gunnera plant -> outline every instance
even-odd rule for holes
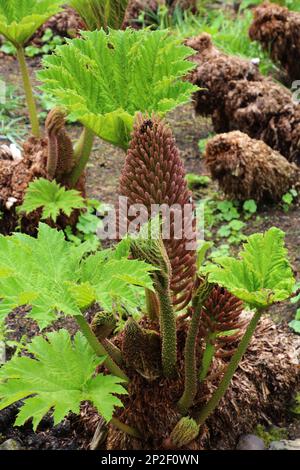
[[[277,228],[249,236],[238,258],[226,257],[196,273],[191,301],[183,315],[177,316],[170,295],[172,265],[162,238],[161,224],[154,237],[150,236],[153,219],[136,235],[125,238],[116,247],[90,254],[85,246],[77,246],[65,240],[63,233],[40,223],[38,238],[15,235],[0,238],[0,283],[1,313],[3,318],[19,305],[32,305],[32,310],[26,313],[42,330],[54,322],[61,314],[73,316],[81,332],[72,337],[65,329],[35,337],[22,353],[18,353],[0,369],[0,410],[17,401],[24,400],[15,423],[20,426],[32,418],[35,430],[45,414],[51,410],[56,425],[71,411],[78,414],[81,402],[89,401],[108,424],[107,449],[203,448],[208,443],[206,424],[212,429],[224,407],[216,409],[229,389],[232,378],[238,379],[240,361],[244,357],[243,369],[251,367],[252,390],[261,390],[261,381],[255,373],[260,356],[254,358],[255,368],[245,353],[261,317],[270,305],[288,298],[292,293],[295,282],[284,245],[284,233]],[[178,155],[175,151],[168,153],[173,144],[172,136],[165,124],[153,117],[149,128],[149,116],[144,116],[144,123],[138,118],[133,140],[141,159],[142,174],[149,175],[155,166],[150,143],[165,142],[162,147],[156,146],[157,154],[169,155],[175,164],[168,183],[176,187]],[[152,292],[157,300],[156,318],[150,318],[144,306],[140,320],[129,319],[123,332],[113,335],[114,319],[120,304],[135,304],[140,288]],[[280,381],[268,366],[273,354],[263,355],[264,377],[268,384],[276,382],[271,399],[273,404],[275,393],[285,391],[284,396],[294,388],[296,379],[290,356],[294,341],[283,342],[281,335],[282,351],[289,370]],[[223,339],[227,334],[235,343],[230,359],[225,355],[214,360],[214,352],[223,348]],[[89,325],[85,314],[98,303],[104,311],[98,311]],[[247,325],[243,323],[240,300],[251,309]],[[146,129],[149,147],[140,147],[146,135],[139,136],[141,125]],[[243,403],[243,387],[239,387],[239,404],[249,403],[249,394]],[[224,374],[216,382],[215,366],[220,371],[220,364]],[[273,331],[268,338],[268,349],[276,337]],[[227,412],[232,409],[229,400]],[[128,153],[135,152],[132,145]],[[247,409],[242,408],[248,419]],[[185,274],[190,280],[190,271]]]
[[[206,164],[212,175],[213,179],[217,180],[221,189],[231,198],[243,201],[253,199],[259,202],[279,202],[284,194],[294,187],[299,185],[300,174],[299,167],[290,162],[278,152],[272,149],[262,141],[253,139],[239,131],[234,131],[227,133],[218,135],[208,141],[206,147],[205,158]]]

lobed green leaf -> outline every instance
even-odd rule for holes
[[[226,288],[233,294],[243,300],[252,307],[259,308],[267,307],[275,302],[285,300],[291,296],[295,282],[290,264],[287,258],[287,251],[284,245],[284,238],[285,234],[280,229],[273,227],[264,234],[260,233],[249,236],[240,255],[240,259],[235,259],[231,257],[226,257],[217,259],[218,266],[214,265],[209,266],[209,281],[222,285]]]
[[[0,300],[0,321],[4,319],[12,310],[21,305],[28,305],[32,307],[31,312],[27,314],[37,322],[40,328],[44,328],[57,319],[60,312],[66,315],[77,316],[82,314],[81,310],[98,301],[105,309],[112,309],[115,302],[125,301],[135,304],[137,288],[142,287],[152,289],[151,271],[155,268],[141,261],[131,260],[121,257],[129,255],[124,241],[119,248],[107,250],[87,255],[84,244],[77,246],[65,240],[64,233],[51,228],[41,222],[37,238],[18,233],[8,237],[0,236]]]
[[[85,207],[84,199],[76,189],[68,190],[58,184],[55,180],[51,181],[43,178],[39,178],[30,183],[26,191],[24,200],[22,206],[19,207],[18,211],[28,214],[39,208],[43,208],[41,219],[44,220],[49,218],[56,222],[58,216],[62,213],[69,217],[74,209],[80,209]]]
[[[90,401],[107,422],[111,420],[115,406],[122,406],[122,401],[113,394],[127,394],[126,390],[121,385],[122,379],[109,375],[99,374],[95,376],[95,370],[106,358],[96,356],[85,338],[81,333],[77,333],[72,341],[67,330],[62,329],[46,335],[46,339],[40,336],[35,337],[27,347],[28,352],[35,358],[15,356],[0,369],[0,411],[21,399],[25,402],[19,412],[15,424],[21,427],[28,419],[33,418],[33,426],[35,430],[45,414],[52,411],[55,425],[62,421],[70,412],[79,413],[81,401]]]
[[[128,29],[124,31],[109,30],[108,35],[104,30],[82,33],[83,38],[70,40],[68,44],[57,48],[56,53],[43,59],[44,69],[37,75],[43,83],[42,90],[55,97],[57,104],[64,107],[73,119],[77,120],[90,129],[101,138],[126,149],[128,145],[133,125],[135,114],[139,112],[157,113],[163,115],[177,106],[190,100],[191,95],[197,88],[182,78],[196,65],[186,59],[196,52],[180,43],[180,40],[171,35],[166,31],[136,31]]]
[[[52,16],[59,12],[62,1],[60,0],[0,0],[0,33],[4,36],[17,47],[25,44],[40,26]]]

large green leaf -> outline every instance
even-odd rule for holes
[[[273,227],[264,234],[260,233],[249,236],[243,250],[240,254],[240,259],[235,259],[231,257],[225,257],[216,260],[220,266],[209,266],[209,281],[219,284],[227,288],[230,292],[246,302],[252,307],[261,308],[267,307],[277,301],[281,301],[287,299],[292,293],[295,282],[293,275],[287,256],[287,251],[284,245],[284,238],[285,234],[280,229]]]
[[[27,213],[27,214],[39,208],[43,208],[41,219],[51,218],[55,223],[61,212],[68,216],[71,214],[74,209],[84,208],[85,206],[84,200],[77,190],[68,190],[58,184],[55,180],[51,181],[44,178],[39,178],[30,183],[26,191],[23,203],[18,209],[18,211]]]
[[[29,305],[33,308],[28,315],[39,323],[40,328],[44,328],[57,319],[57,314],[61,312],[66,315],[81,316],[81,310],[96,301],[100,302],[105,308],[112,309],[114,302],[126,301],[134,303],[136,296],[136,291],[140,286],[152,289],[152,281],[150,273],[154,268],[143,262],[121,258],[119,250],[107,250],[87,256],[84,244],[77,247],[73,244],[65,240],[63,233],[51,228],[45,224],[40,224],[38,238],[33,238],[23,234],[15,234],[9,237],[0,236],[0,300],[0,322],[15,308],[22,305]]]
[[[37,76],[44,83],[42,87],[44,91],[54,96],[58,105],[65,107],[68,113],[102,138],[123,148],[127,148],[135,116],[138,111],[151,113],[155,112],[162,115],[179,105],[188,101],[195,87],[182,79],[195,65],[185,59],[196,52],[181,44],[180,41],[166,31],[134,31],[129,29],[125,31],[110,31],[107,35],[104,30],[83,33],[83,38],[70,40],[68,44],[57,48],[56,53],[43,59],[44,69]]]
[[[0,0],[0,34],[3,35],[17,47],[26,43],[35,32],[45,21],[60,10],[60,5],[64,2],[61,0]]]
[[[109,375],[99,374],[95,376],[95,369],[105,358],[97,357],[81,333],[77,333],[72,341],[68,332],[64,329],[47,334],[47,340],[39,336],[35,337],[27,347],[28,352],[35,358],[15,356],[0,369],[0,411],[18,400],[24,400],[24,404],[21,408],[16,420],[16,425],[23,425],[28,419],[33,418],[34,429],[36,429],[43,416],[53,409],[54,424],[58,424],[71,411],[79,415],[81,401],[90,401],[107,421],[111,419],[115,406],[122,406],[122,401],[112,394],[127,394],[126,390],[120,385],[122,379]]]
[[[123,23],[128,2],[128,0],[71,0],[70,5],[77,11],[84,21],[88,29],[91,31],[98,29],[104,28],[120,29]]]

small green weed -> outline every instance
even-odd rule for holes
[[[298,196],[298,193],[296,189],[292,188],[287,193],[282,196],[282,207],[283,211],[287,213],[290,210]]]
[[[51,29],[47,28],[44,33],[41,39],[41,46],[29,45],[25,48],[25,55],[30,58],[36,57],[36,56],[48,54],[54,51],[56,47],[65,43],[65,39],[60,36],[54,35]],[[0,51],[8,55],[16,55],[16,49],[13,44],[5,40],[0,49]]]
[[[294,292],[295,296],[291,298],[291,303],[299,306],[299,308],[297,308],[294,320],[292,320],[289,324],[290,328],[292,328],[296,333],[300,334],[300,282],[299,282],[295,285]]]

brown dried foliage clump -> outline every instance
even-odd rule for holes
[[[0,223],[0,229],[2,234],[8,234],[15,230],[17,219],[15,208],[23,202],[24,195],[29,183],[36,177],[46,177],[47,147],[47,139],[38,139],[34,137],[30,137],[23,145],[22,160],[15,161],[12,159],[0,159],[0,209],[3,213]]]
[[[34,45],[39,46],[43,45],[42,38],[44,34],[47,29],[51,29],[54,35],[57,35],[63,37],[68,37],[72,38],[78,36],[80,30],[85,30],[86,28],[84,22],[78,13],[74,9],[69,6],[65,5],[63,10],[50,18],[50,19],[41,26],[30,40],[29,43],[33,43]]]
[[[196,440],[188,445],[187,449],[233,448],[241,434],[251,432],[258,422],[276,422],[283,418],[288,400],[294,393],[299,380],[299,369],[297,355],[299,351],[300,341],[298,337],[285,330],[282,326],[276,325],[268,318],[262,318],[249,347],[237,371],[225,396],[218,407],[209,419]],[[184,347],[187,330],[187,321],[180,321],[177,328],[178,342],[178,376],[173,379],[159,378],[150,382],[137,373],[129,369],[126,373],[130,376],[129,395],[122,398],[125,407],[116,413],[119,419],[141,431],[143,436],[142,440],[130,437],[110,425],[107,442],[107,450],[159,450],[163,448],[163,442],[168,436],[181,417],[176,406],[184,388]],[[199,389],[194,408],[191,409],[191,415],[207,401],[217,386],[230,358],[215,358],[208,378]],[[198,367],[203,353],[203,344],[200,335],[197,349]],[[154,331],[157,325],[144,318],[141,325]],[[116,339],[118,347],[122,347],[123,332]]]
[[[224,54],[213,46],[210,36],[205,33],[197,37],[189,39],[186,44],[199,52],[190,59],[197,63],[198,67],[190,73],[189,80],[201,88],[195,95],[195,110],[202,115],[211,115],[216,132],[228,132],[232,130],[239,130],[254,138],[262,140],[272,148],[277,150],[289,160],[300,164],[300,105],[293,102],[291,92],[284,87],[261,75],[256,66],[252,62]]]
[[[162,121],[154,116],[149,119],[139,115],[135,124],[130,145],[120,179],[120,195],[127,197],[128,207],[141,203],[147,210],[146,218],[151,218],[151,204],[178,207],[180,218],[184,213],[184,208],[191,205],[191,194],[186,184],[184,166],[179,154],[171,129]],[[176,211],[171,212],[170,236],[163,239],[172,268],[171,289],[174,294],[173,303],[182,309],[190,301],[196,272],[196,252],[186,245],[195,242],[196,236],[195,219],[191,220],[191,215],[182,218],[181,225],[184,236],[180,239],[174,237],[174,223],[176,219]],[[127,218],[125,221],[119,220],[120,226],[126,234],[127,228]]]
[[[251,39],[260,42],[263,48],[270,53],[272,60],[281,64],[285,71],[290,82],[300,78],[300,12],[296,12],[290,11],[286,8],[273,3],[266,2],[254,9],[254,19],[249,30],[249,35]]]
[[[217,110],[225,107],[225,99],[228,93],[230,82],[234,80],[255,80],[259,79],[260,75],[256,66],[249,61],[235,57],[230,57],[230,61],[227,55],[219,50],[213,45],[210,34],[204,33],[200,35],[186,40],[186,45],[198,51],[190,60],[196,63],[197,67],[190,72],[188,79],[201,88],[195,95],[195,103],[196,111],[204,115],[211,115]]]
[[[0,159],[0,201],[2,206],[5,206],[10,198],[16,198],[16,204],[20,204],[23,199],[24,192],[31,180],[38,176],[46,177],[47,147],[47,139],[38,139],[34,137],[30,137],[23,145],[22,160],[15,161],[11,159]]]
[[[234,131],[227,133],[218,135],[209,140],[206,147],[205,160],[213,178],[217,180],[221,188],[230,198],[244,201],[252,198],[258,202],[276,202],[280,201],[282,197],[291,187],[299,185],[300,181],[300,170],[296,165],[289,162],[278,152],[272,149],[263,142],[259,140],[252,139],[247,135],[239,131]]]

